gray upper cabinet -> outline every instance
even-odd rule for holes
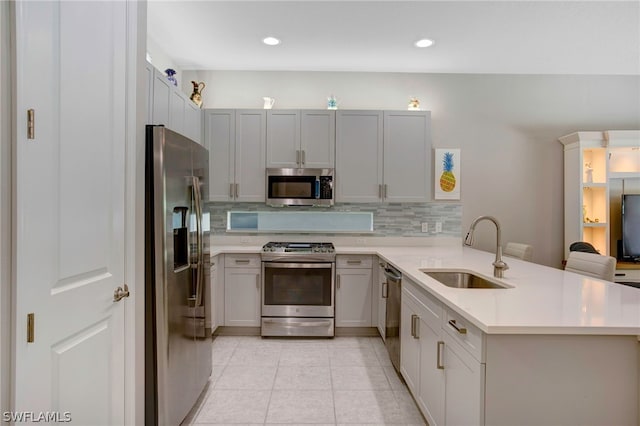
[[[227,110],[207,109],[205,113],[205,145],[209,151],[210,201],[240,201],[265,202],[265,187],[266,115],[264,110]]]
[[[335,111],[325,110],[269,110],[267,116],[267,155],[266,166],[276,168],[333,168],[335,163]]]
[[[152,120],[151,124],[170,126],[170,113],[171,91],[171,86],[165,75],[155,68],[153,70],[153,94],[151,102],[152,106]]]
[[[337,112],[336,125],[336,202],[425,202],[430,199],[431,169],[430,111],[398,111],[346,110]]]
[[[147,107],[147,123],[151,124],[162,125],[187,137],[202,145],[202,111],[180,89],[172,84],[162,72],[153,67],[150,63],[146,62],[145,68],[147,81],[148,102]]]
[[[430,125],[430,111],[384,111],[384,179],[383,192],[384,200],[388,202],[425,202],[430,199],[431,177],[431,148]]]
[[[363,110],[343,110],[336,113],[336,169],[335,190],[336,202],[380,202],[382,194],[381,190],[383,182],[383,111]]]

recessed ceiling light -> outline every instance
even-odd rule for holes
[[[420,39],[414,43],[415,46],[420,48],[432,46],[434,43],[434,41],[429,39]]]
[[[273,46],[280,44],[281,42],[279,39],[271,36],[267,37],[262,40],[264,44],[268,45]]]

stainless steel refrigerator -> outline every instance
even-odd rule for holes
[[[162,126],[150,126],[146,126],[145,256],[145,424],[150,425],[179,425],[189,412],[205,387],[212,370],[211,351],[210,288],[204,274],[209,262],[208,224],[203,221],[203,194],[208,194],[208,150],[189,139]]]

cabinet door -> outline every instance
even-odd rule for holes
[[[444,342],[443,358],[445,375],[445,390],[444,403],[445,409],[444,418],[447,425],[484,425],[484,384],[485,372],[484,365],[475,359],[446,333],[442,333]]]
[[[216,331],[217,327],[224,325],[224,274],[223,276],[224,266],[222,260],[223,255],[218,255],[211,259],[210,272],[210,297],[212,333]]]
[[[337,202],[381,202],[381,186],[383,182],[383,115],[381,111],[355,111],[337,111],[336,120],[336,167],[335,194]]]
[[[425,111],[384,111],[384,184],[385,202],[425,202],[430,199],[431,181],[431,152],[430,129],[430,113]]]
[[[194,141],[200,144],[203,144],[202,139],[202,110],[195,105],[191,100],[185,100],[185,114],[184,119],[185,135]]]
[[[341,327],[372,327],[372,321],[371,305],[372,295],[372,276],[371,269],[337,269],[336,296],[335,301],[336,307],[336,326]]]
[[[153,97],[154,69],[153,65],[146,61],[145,62],[145,70],[146,96],[147,101],[146,112],[146,119],[145,124],[152,124],[153,116]]]
[[[377,267],[378,268],[377,281],[377,293],[374,297],[377,301],[378,306],[377,319],[377,327],[381,337],[385,341],[386,319],[386,308],[387,298],[383,297],[387,290],[385,288],[383,294],[383,288],[386,284],[386,278],[384,274],[384,264],[380,262]]]
[[[185,136],[187,136],[185,124],[185,113],[186,103],[185,96],[180,92],[175,87],[171,87],[170,96],[170,111],[168,128]]]
[[[235,157],[234,152],[236,135],[235,116],[235,110],[216,110],[210,109],[205,111],[205,146],[209,152],[209,201],[228,201],[232,199],[233,195],[233,182]]]
[[[152,124],[159,125],[164,125],[170,128],[170,100],[172,89],[172,85],[167,79],[165,75],[158,70],[154,68],[153,95],[153,120]]]
[[[236,115],[235,162],[235,201],[265,202],[266,185],[265,180],[265,158],[266,142],[265,137],[266,115],[264,110],[237,110]]]
[[[415,317],[419,318],[417,306],[405,297],[404,290],[402,294],[401,313],[400,336],[401,347],[400,360],[400,371],[409,389],[414,396],[419,395],[420,373],[420,340],[414,336],[412,322],[416,321]]]
[[[335,160],[335,111],[323,110],[303,110],[301,113],[301,166],[308,168],[334,168]]]
[[[225,268],[225,326],[260,326],[260,314],[261,310],[260,289],[260,268]]]
[[[270,110],[267,115],[267,156],[266,161],[267,167],[282,168],[295,168],[300,167],[301,152],[300,143],[301,134],[300,131],[300,112],[296,110],[292,111],[276,111]]]
[[[432,329],[427,322],[421,318],[419,329],[420,351],[420,361],[419,392],[416,400],[423,412],[430,426],[444,425],[444,386],[445,376],[444,369],[438,368],[438,366],[442,366],[444,351],[444,343],[441,339],[441,331],[439,327],[437,330]],[[456,426],[459,423],[449,423]]]

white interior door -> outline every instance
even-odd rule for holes
[[[127,11],[125,2],[18,1],[15,5],[16,21],[17,146],[15,193],[16,253],[15,278],[16,282],[14,411],[58,412],[59,419],[70,419],[76,424],[124,424],[124,304],[127,299],[114,303],[114,290],[124,282],[125,88]],[[30,108],[35,112],[35,133],[32,139],[27,136],[27,112]],[[35,314],[34,342],[27,342],[27,315]]]

